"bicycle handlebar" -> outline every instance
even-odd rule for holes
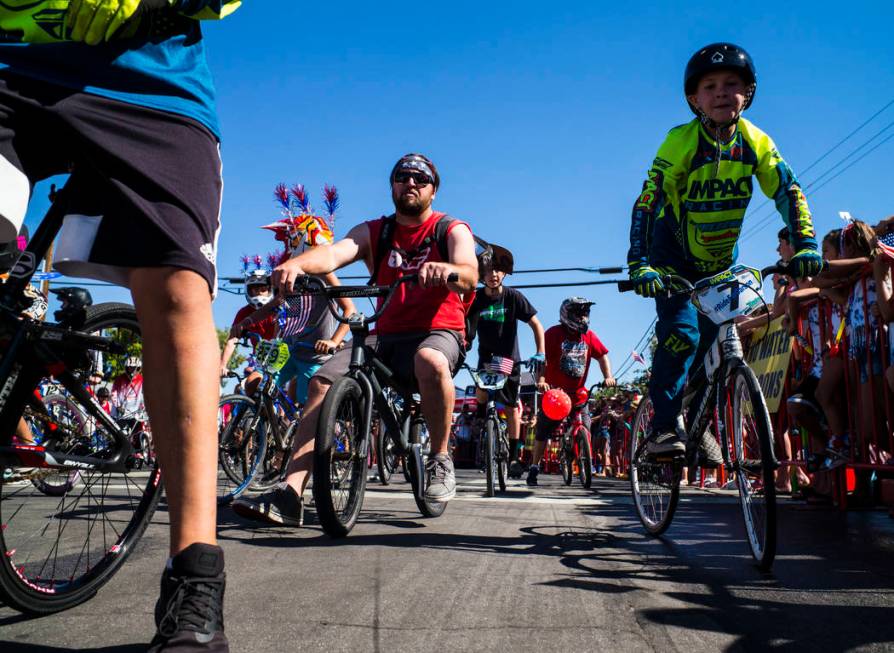
[[[295,295],[325,295],[328,300],[328,309],[335,319],[342,324],[353,324],[353,316],[342,317],[338,312],[334,300],[341,297],[360,298],[386,297],[380,307],[371,315],[364,318],[366,324],[376,321],[386,309],[392,298],[396,289],[403,284],[418,281],[418,276],[414,274],[399,277],[391,285],[379,285],[327,286],[317,277],[306,275],[295,282]],[[460,279],[458,273],[450,273],[447,278],[447,282],[456,282]]]
[[[678,275],[672,274],[661,276],[661,280],[669,297],[689,293],[695,290],[695,286],[688,280]],[[761,277],[764,278],[772,274],[781,274],[791,276],[797,276],[796,272],[791,265],[780,262],[775,264],[761,269]],[[628,292],[634,290],[634,284],[630,279],[617,282],[619,292]],[[823,260],[822,272],[828,269],[828,261]],[[678,288],[672,288],[675,284]]]

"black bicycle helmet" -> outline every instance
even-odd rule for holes
[[[501,246],[491,243],[490,245],[491,253],[489,265],[490,269],[501,271],[507,274],[512,274],[514,267],[514,258],[511,251]]]
[[[66,308],[77,309],[87,308],[93,304],[92,297],[90,293],[87,289],[79,287],[64,287],[62,288],[50,289],[50,292],[56,295],[59,300]]]
[[[747,86],[750,86],[750,91],[743,110],[750,107],[756,90],[756,73],[752,58],[746,50],[732,43],[720,42],[705,46],[692,55],[686,67],[684,75],[684,92],[688,103],[691,109],[696,115],[701,116],[700,111],[688,101],[689,96],[695,93],[700,79],[706,74],[720,70],[733,70],[741,74]]]

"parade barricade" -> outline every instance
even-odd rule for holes
[[[829,437],[826,411],[837,410],[850,435],[850,455],[848,463],[830,472],[817,471],[812,478],[817,488],[826,488],[836,504],[844,510],[856,496],[863,506],[879,499],[879,483],[886,477],[894,478],[890,452],[894,451],[893,397],[884,376],[891,361],[887,326],[871,317],[878,313],[869,300],[869,288],[872,272],[866,272],[858,280],[857,305],[851,307],[850,313],[864,316],[862,324],[847,325],[847,312],[825,298],[804,301],[799,307],[794,337],[790,338],[791,354],[783,386],[783,399],[773,413],[776,442],[782,473],[788,473],[789,467],[807,467],[812,455],[822,458],[824,444]],[[811,403],[818,409],[816,420],[805,414]],[[819,382],[807,380],[820,369]],[[790,446],[786,447],[786,437],[791,438]],[[815,397],[811,385],[816,385]]]

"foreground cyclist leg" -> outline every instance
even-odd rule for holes
[[[449,433],[455,396],[451,364],[444,352],[421,345],[414,358],[414,367],[420,390],[422,410],[429,430],[431,446],[431,455],[426,465],[426,499],[442,502],[448,501],[455,496],[456,483],[453,462],[448,450]],[[458,349],[455,354],[458,359]]]
[[[168,268],[142,268],[131,272],[130,283],[143,334],[144,393],[166,485],[171,526],[170,539],[170,563],[162,578],[161,595],[155,610],[159,631],[155,644],[168,646],[218,642],[218,646],[224,646],[222,606],[224,583],[222,550],[216,546],[216,404],[219,392],[217,379],[206,371],[218,363],[219,353],[211,309],[211,299],[206,281],[193,271]]]

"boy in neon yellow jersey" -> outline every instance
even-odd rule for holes
[[[685,70],[684,89],[688,104],[697,118],[671,130],[660,148],[633,209],[628,258],[629,274],[638,295],[656,298],[658,347],[654,358],[649,392],[654,405],[653,436],[647,448],[650,454],[684,453],[685,447],[675,428],[681,410],[683,386],[690,366],[715,338],[717,327],[697,312],[687,296],[664,297],[661,275],[674,272],[694,282],[730,267],[737,258],[737,244],[746,210],[753,193],[753,180],[756,176],[763,193],[773,199],[791,235],[796,252],[790,263],[800,277],[816,275],[822,266],[808,205],[794,174],[782,158],[771,138],[740,115],[750,106],[757,86],[754,65],[747,51],[731,43],[715,43],[702,48],[692,56]],[[720,450],[716,446],[704,448],[708,463],[718,464]]]

